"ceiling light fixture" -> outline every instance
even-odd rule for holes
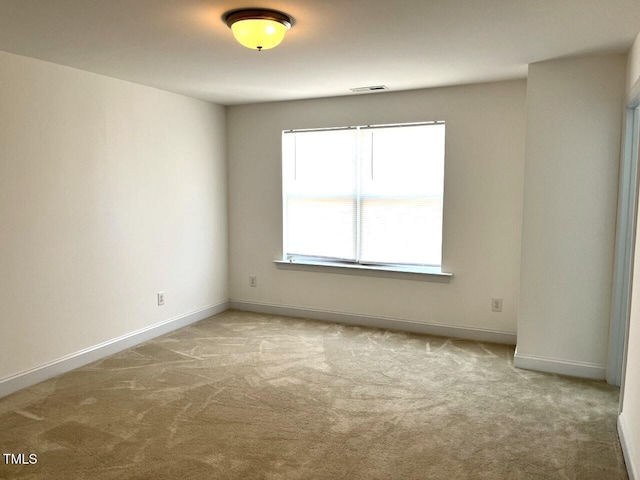
[[[223,17],[225,22],[231,29],[236,40],[242,45],[248,48],[260,51],[273,48],[280,44],[284,38],[286,31],[290,29],[293,23],[292,18],[282,12],[266,9],[243,9],[227,12]]]

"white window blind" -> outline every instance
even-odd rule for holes
[[[341,129],[283,132],[283,188],[284,254],[286,259],[309,258],[371,264],[441,265],[445,134],[444,122],[434,122],[426,124],[355,127]]]

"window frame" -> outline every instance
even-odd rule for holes
[[[282,151],[281,164],[282,182],[281,186],[282,200],[282,259],[274,260],[277,268],[290,270],[327,271],[335,273],[364,274],[368,276],[377,276],[415,279],[421,277],[435,281],[448,281],[454,273],[442,271],[442,266],[444,258],[444,196],[445,183],[443,178],[442,205],[441,248],[440,265],[431,265],[411,263],[374,262],[343,260],[339,258],[297,254],[288,256],[286,247],[287,237],[287,196],[285,192],[284,151],[284,136],[288,133],[298,133],[331,131],[388,128],[437,125],[446,125],[444,120],[432,120],[420,122],[367,125],[301,129],[286,129],[281,132]],[[356,223],[360,223],[360,192],[358,192],[356,209],[357,215]],[[443,161],[443,169],[446,164],[446,134],[445,136],[445,149]],[[358,252],[360,249],[360,237],[356,242]],[[362,226],[358,224],[357,229],[359,237]]]

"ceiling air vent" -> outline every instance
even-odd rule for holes
[[[368,86],[364,87],[350,88],[351,91],[355,93],[371,92],[375,91],[388,90],[388,87],[383,85],[378,85],[376,86]]]

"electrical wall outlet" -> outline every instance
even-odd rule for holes
[[[164,304],[164,292],[158,292],[157,295],[157,305],[159,306],[163,306]]]
[[[257,287],[258,284],[258,280],[256,275],[250,275],[249,278],[249,283],[250,287]]]
[[[491,310],[494,312],[502,312],[502,302],[503,302],[502,298],[492,298],[491,301]]]

